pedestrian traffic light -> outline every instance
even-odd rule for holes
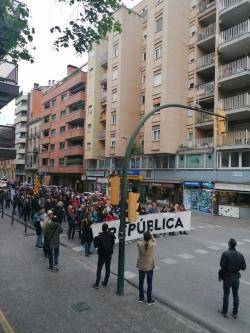
[[[110,178],[109,195],[109,197],[111,205],[119,205],[120,197],[120,177],[118,176],[114,176]]]
[[[137,212],[139,204],[139,202],[138,204],[139,194],[137,193],[130,192],[128,198],[128,220],[130,223],[134,223],[137,220],[138,216],[138,212]]]
[[[217,130],[219,135],[223,134],[223,133],[227,132],[228,122],[226,118],[226,114],[224,110],[222,109],[218,109],[217,108],[216,113],[219,117],[217,117]]]

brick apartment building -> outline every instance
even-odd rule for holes
[[[86,94],[85,96],[87,78],[87,74],[80,68],[68,64],[67,71],[67,76],[62,80],[55,84],[53,80],[51,85],[44,93],[42,99],[42,123],[40,129],[41,133],[39,155],[39,163],[38,172],[42,179],[43,184],[63,185],[72,185],[76,187],[80,185],[84,169],[84,142],[85,112]]]

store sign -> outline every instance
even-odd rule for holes
[[[86,177],[87,180],[92,181],[96,181],[96,177]]]
[[[108,178],[98,178],[97,181],[97,183],[102,184],[108,184],[109,181]]]
[[[91,176],[100,177],[104,177],[105,173],[105,171],[95,170],[86,170],[86,176]]]
[[[189,181],[187,181],[183,183],[184,186],[189,187],[200,187],[201,186],[201,182]]]
[[[208,189],[213,189],[214,187],[213,183],[209,182],[203,182],[202,181],[201,186]]]
[[[145,231],[150,231],[154,234],[158,234],[171,232],[186,231],[191,231],[191,212],[180,212],[178,213],[165,213],[151,214],[140,216],[135,223],[126,223],[126,241],[129,241],[142,238]],[[107,223],[109,227],[109,231],[114,233],[116,240],[115,242],[118,243],[119,241],[118,235],[119,231],[120,221],[118,220],[116,221],[112,221]],[[102,232],[102,223],[92,224],[93,237],[97,236],[98,234]]]
[[[215,189],[218,190],[224,190],[235,191],[250,192],[250,185],[242,184],[238,184],[222,183],[215,183]]]

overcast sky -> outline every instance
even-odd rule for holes
[[[20,91],[27,92],[33,88],[33,83],[37,83],[41,85],[46,85],[49,80],[59,80],[66,75],[66,68],[68,64],[79,66],[84,64],[87,60],[87,55],[76,56],[73,48],[65,49],[61,49],[60,52],[53,50],[53,42],[55,35],[50,33],[50,27],[57,25],[66,25],[76,14],[72,9],[55,0],[23,0],[28,6],[30,10],[31,20],[31,26],[35,28],[34,44],[36,49],[33,53],[35,60],[34,64],[23,62],[19,63],[19,81]],[[14,109],[15,105],[12,101],[6,107],[1,110],[0,119],[0,124],[14,123]],[[125,0],[123,1],[128,7],[132,7],[141,1],[139,0]]]

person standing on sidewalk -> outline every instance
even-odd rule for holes
[[[82,225],[82,236],[81,243],[84,244],[85,252],[85,256],[88,257],[93,253],[90,251],[93,238],[92,226],[93,222],[92,222],[90,213],[87,213],[87,215],[85,219],[83,220]]]
[[[138,253],[137,266],[139,273],[139,303],[144,303],[144,280],[147,275],[147,304],[150,305],[154,304],[156,302],[152,298],[152,287],[153,275],[153,271],[155,267],[155,255],[154,255],[156,243],[154,236],[149,231],[144,232],[144,239],[137,242]]]
[[[246,269],[246,265],[244,257],[241,253],[236,250],[237,243],[235,239],[230,239],[228,243],[229,249],[226,251],[224,251],[221,257],[220,264],[221,268],[219,272],[219,281],[223,280],[223,289],[224,293],[223,300],[223,307],[221,311],[222,316],[227,317],[230,290],[232,287],[233,301],[233,310],[232,314],[233,318],[237,318],[239,303],[239,297],[238,293],[240,282],[241,273],[238,271]]]
[[[46,216],[44,216],[44,220],[43,218],[40,223],[41,225],[42,230],[44,237],[44,242],[43,247],[44,257],[47,258],[48,256],[48,252],[47,243],[48,243],[46,238],[45,231],[46,226],[52,222],[53,216],[53,212],[52,210],[48,210]]]
[[[101,277],[102,268],[105,263],[105,271],[106,269],[104,281],[103,280],[102,284],[105,288],[107,286],[110,274],[110,268],[115,240],[115,238],[114,234],[108,231],[108,225],[107,223],[103,223],[102,227],[102,231],[99,235],[94,238],[94,244],[95,248],[98,248],[98,259],[96,277],[96,281],[94,285],[93,283],[93,288],[98,289]]]
[[[46,245],[48,253],[49,263],[49,270],[52,271],[54,270],[57,271],[59,270],[58,265],[59,251],[60,239],[60,235],[63,231],[62,227],[61,227],[60,223],[56,222],[52,220],[52,222],[47,224],[45,227],[44,233],[46,241]]]

